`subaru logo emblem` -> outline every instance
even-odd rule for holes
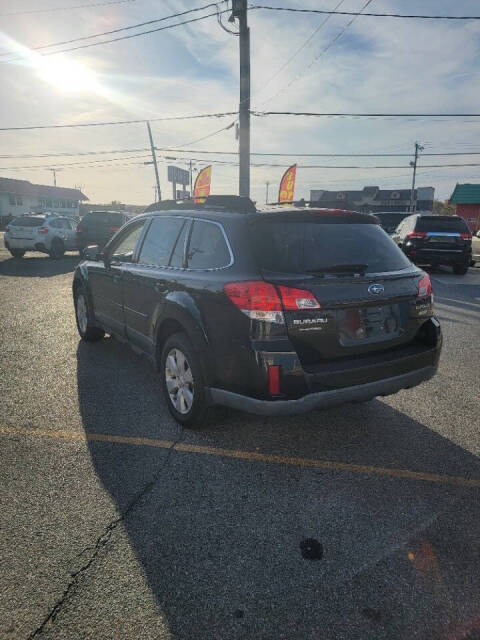
[[[384,286],[381,284],[376,283],[371,285],[368,288],[368,292],[372,294],[376,295],[380,294],[384,292]]]

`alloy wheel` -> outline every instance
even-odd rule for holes
[[[79,294],[77,298],[76,311],[78,324],[82,334],[85,334],[87,330],[88,318],[87,311],[87,307],[85,298],[83,294]]]
[[[187,359],[183,352],[177,348],[172,348],[168,354],[165,363],[165,377],[167,390],[170,400],[176,411],[184,415],[188,413],[192,408],[194,396],[194,383],[191,369]]]

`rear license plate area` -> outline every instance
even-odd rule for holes
[[[457,241],[455,236],[433,236],[428,238],[428,242],[431,243],[435,244],[440,243],[453,244]]]
[[[336,319],[340,343],[345,346],[348,346],[362,342],[372,342],[392,339],[400,335],[401,327],[400,309],[398,304],[389,305],[358,307],[350,308],[337,311]]]

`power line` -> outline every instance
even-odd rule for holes
[[[227,9],[222,11],[212,13],[180,22],[137,33],[91,43],[44,53],[38,55],[47,56],[56,55],[62,53],[70,52],[110,43],[120,41],[158,32],[165,30],[200,21],[210,17],[216,16],[219,14],[230,12],[231,10]],[[14,58],[2,61],[2,63],[8,63],[17,58],[22,58],[23,54],[19,54]],[[179,14],[175,14],[152,22],[156,22],[174,17]],[[102,34],[96,34],[96,36],[90,36],[87,38],[100,36]],[[121,29],[123,30],[133,28],[133,26]],[[1,55],[16,55],[11,53]],[[183,13],[188,13],[195,10],[191,10]],[[44,45],[50,47],[55,45]]]
[[[0,167],[0,170],[9,170],[32,169],[40,168],[44,169],[73,166],[81,165],[85,165],[87,163],[84,161],[78,161],[80,162],[64,163],[57,163],[53,165],[29,165],[25,166],[5,167]],[[139,156],[130,156],[119,158],[104,158],[100,160],[89,160],[87,164],[112,162],[118,160],[136,159],[140,159],[150,157],[150,155],[143,155]]]
[[[250,9],[256,9],[299,13],[316,14],[321,14],[355,16],[361,15],[367,17],[384,17],[408,19],[447,20],[480,20],[480,16],[460,16],[438,15],[399,14],[389,13],[371,13],[354,12],[330,10],[324,10],[305,8],[279,7],[260,5],[250,5]]]
[[[63,157],[70,157],[100,155],[131,153],[137,153],[149,151],[149,148],[139,148],[137,149],[121,149],[103,150],[80,152],[69,152],[34,154],[10,154],[0,155],[0,159],[29,159]],[[251,152],[252,156],[273,157],[356,157],[360,158],[375,157],[411,157],[412,153],[309,153],[287,152]],[[216,155],[238,155],[238,151],[201,150],[195,149],[183,149],[175,147],[160,147],[156,146],[154,150],[161,151],[171,151],[177,153]],[[422,153],[422,157],[429,156],[461,156],[480,155],[480,151],[452,152],[432,152]],[[228,128],[224,128],[217,131],[220,132]],[[208,136],[214,135],[215,131]]]
[[[270,76],[265,84],[264,83],[260,91],[263,92],[267,86],[269,86],[274,79],[287,67],[308,44],[313,38],[323,27],[328,21],[332,15],[330,13],[302,44],[290,57],[274,74]],[[334,11],[338,9],[345,0],[340,0],[334,8]]]
[[[41,154],[8,155],[0,155],[0,159],[34,159],[39,158],[79,156],[113,154],[132,153],[149,151],[149,148],[140,148],[138,149],[128,149],[108,150],[104,150],[80,152],[47,153]]]
[[[353,23],[356,19],[368,6],[373,0],[366,0],[359,13],[354,14],[352,18],[348,22],[338,33],[313,59],[309,65],[299,74],[296,75],[287,85],[283,86],[272,96],[261,102],[262,105],[277,97],[281,93],[287,90],[298,80],[303,77],[312,66],[316,62],[337,42]],[[329,14],[329,16],[333,14]]]
[[[160,18],[138,23],[124,27],[98,33],[82,37],[52,43],[34,47],[28,47],[29,50],[36,51],[58,46],[62,46],[70,44],[113,34],[128,30],[134,29],[152,24],[161,22],[192,13],[197,12],[217,5],[214,3],[210,3],[203,6],[181,12]],[[8,52],[0,54],[2,56],[14,55],[15,52]],[[135,0],[122,0],[125,1],[137,1]],[[220,0],[223,4],[226,0]]]
[[[343,113],[311,112],[275,111],[251,111],[251,114],[258,117],[275,116],[292,116],[346,118],[449,118],[456,118],[465,117],[472,118],[480,117],[480,113],[362,113]],[[85,123],[46,125],[18,126],[19,127],[0,127],[0,131],[13,131],[34,130],[89,127],[119,125],[145,123],[146,118],[141,119]],[[237,115],[238,111],[225,112],[179,116],[171,116],[152,118],[148,118],[150,122],[178,121],[185,120],[212,118],[220,118]]]
[[[0,131],[15,131],[26,130],[49,129],[74,128],[97,126],[103,126],[145,123],[147,119],[142,119],[115,121],[84,123],[52,125],[42,125],[11,127],[1,127]],[[183,120],[187,120],[207,118],[220,118],[228,116],[237,115],[236,111],[230,112],[203,114],[198,114],[186,116],[172,116],[152,118],[147,118],[151,122],[174,121]]]
[[[0,167],[1,170],[48,169],[52,168],[76,166],[93,166],[99,163],[104,163],[128,160],[128,159],[139,160],[145,158],[150,158],[150,155],[142,155],[140,156],[130,156],[126,157],[84,161],[69,163],[57,163],[53,165],[32,165],[9,167]],[[408,169],[410,165],[372,165],[368,166],[354,165],[304,165],[298,164],[298,169],[324,169],[357,170],[399,169]],[[463,163],[459,164],[441,164],[419,165],[418,169],[437,168],[474,167],[480,166],[480,163]],[[286,163],[251,163],[251,167],[275,167],[284,168]],[[238,162],[226,160],[210,160],[207,162],[231,166],[238,166]],[[206,162],[206,160],[201,158],[190,158],[196,162]],[[160,158],[167,159],[171,156],[159,155]],[[132,164],[144,164],[143,163],[129,163]]]
[[[281,157],[371,157],[411,157],[413,153],[308,153],[286,152],[251,152],[250,155],[258,156]],[[237,155],[238,151],[218,151],[210,150],[182,149],[171,147],[168,149],[177,153],[198,153],[212,155]],[[472,155],[480,155],[480,151],[475,151],[471,152],[438,152],[422,153],[422,156],[439,156]],[[155,148],[161,151],[166,150],[166,148],[160,147]]]
[[[338,117],[361,118],[431,118],[447,117],[451,118],[466,117],[480,117],[480,113],[365,113],[313,112],[275,111],[264,111],[252,110],[251,114],[258,117],[271,116],[294,116],[317,117]]]
[[[66,163],[57,163],[53,165],[35,165],[20,167],[0,167],[0,170],[12,170],[36,168],[46,168],[85,165],[85,161],[78,161],[80,162]],[[236,121],[235,121],[226,126],[211,132],[200,138],[185,143],[181,146],[188,146],[212,137],[223,131],[231,129],[235,125]],[[120,160],[136,159],[140,159],[151,156],[142,155],[142,156],[125,156],[118,158],[104,158],[100,160],[90,160],[88,164],[112,162]],[[199,162],[205,162],[201,159],[194,159]],[[169,151],[169,147],[162,149],[165,151]],[[108,152],[99,152],[102,153],[110,153]],[[164,158],[167,156],[159,156]]]
[[[136,0],[110,0],[112,1],[91,4],[87,4],[71,6],[59,6],[55,7],[31,10],[23,11],[19,11],[4,13],[0,14],[0,17],[23,15],[40,13],[44,13],[58,11],[64,11],[87,8],[92,8],[112,5],[129,3],[138,1]]]

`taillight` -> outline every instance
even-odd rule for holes
[[[462,239],[467,240],[472,240],[472,235],[469,233],[461,233],[460,236]]]
[[[272,284],[261,281],[249,281],[225,284],[224,289],[225,293],[238,308],[249,317],[253,319],[280,323],[284,323],[281,301],[276,289]]]
[[[406,237],[416,239],[424,238],[428,235],[427,234],[426,232],[411,232],[406,235],[408,236]]]
[[[278,290],[273,284],[262,281],[249,281],[226,284],[223,289],[232,302],[247,315],[251,318],[258,320],[262,320],[280,323],[284,323],[283,310],[294,311],[313,309],[319,309],[320,305],[311,291],[279,285]]]
[[[318,302],[313,294],[309,291],[280,285],[279,288],[284,309],[288,311],[297,311],[303,309],[318,309],[322,307]]]
[[[45,227],[42,227],[38,229],[38,233],[42,235],[44,235],[48,233],[49,229]]]
[[[110,229],[110,233],[114,234],[115,233],[119,230],[120,227],[111,227]]]
[[[418,284],[418,290],[417,297],[421,298],[431,296],[433,300],[433,290],[430,278],[428,274],[425,274],[421,279]]]
[[[83,230],[80,226],[76,226],[76,232],[78,233],[83,232]]]

